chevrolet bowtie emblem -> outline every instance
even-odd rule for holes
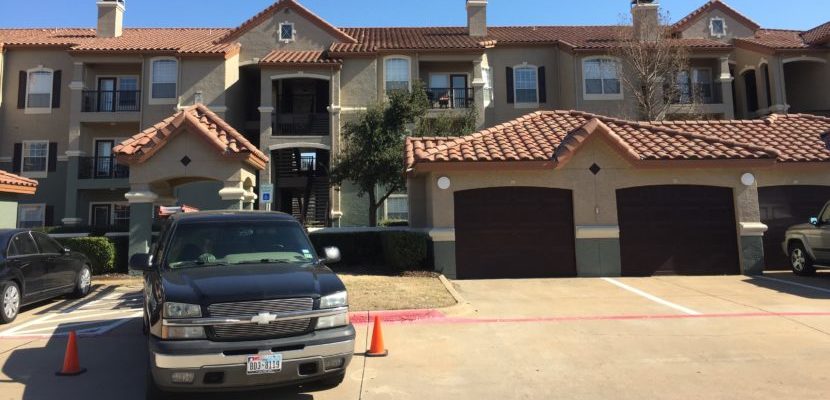
[[[268,313],[259,313],[259,314],[251,318],[251,322],[256,324],[263,325],[267,325],[273,322],[277,319],[277,315]]]

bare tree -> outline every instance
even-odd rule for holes
[[[685,118],[693,118],[699,115],[700,92],[691,82],[688,51],[681,41],[672,37],[667,14],[657,13],[649,18],[635,15],[633,25],[628,21],[619,27],[610,54],[621,61],[618,67],[618,76],[627,93],[631,94],[636,102],[637,119],[653,121],[664,120],[674,112],[683,114]]]

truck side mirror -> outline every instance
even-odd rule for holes
[[[813,226],[818,226],[819,224],[818,218],[816,217],[811,217],[810,220],[810,224],[815,225]]]
[[[152,271],[152,255],[145,253],[139,253],[135,254],[130,258],[129,265],[130,270],[143,272]]]
[[[325,247],[324,250],[324,259],[322,260],[324,263],[331,264],[341,261],[341,253],[338,247]]]

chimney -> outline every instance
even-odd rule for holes
[[[487,25],[487,0],[466,0],[468,31],[469,35],[473,37],[482,37],[487,36],[488,32]]]
[[[109,38],[118,37],[122,36],[123,24],[123,20],[125,9],[125,0],[97,0],[98,14],[97,36]]]
[[[656,41],[660,32],[659,27],[659,4],[654,0],[632,0],[632,14],[634,34],[635,38],[642,41]]]

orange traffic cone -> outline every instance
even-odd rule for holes
[[[63,366],[61,370],[55,374],[61,376],[74,376],[82,374],[87,371],[85,368],[81,368],[79,363],[77,343],[77,336],[75,331],[71,331],[69,334],[67,346]]]
[[[381,321],[380,317],[376,316],[374,320],[374,325],[371,345],[369,351],[364,354],[368,357],[384,357],[388,355],[388,350],[385,348],[381,325]]]

